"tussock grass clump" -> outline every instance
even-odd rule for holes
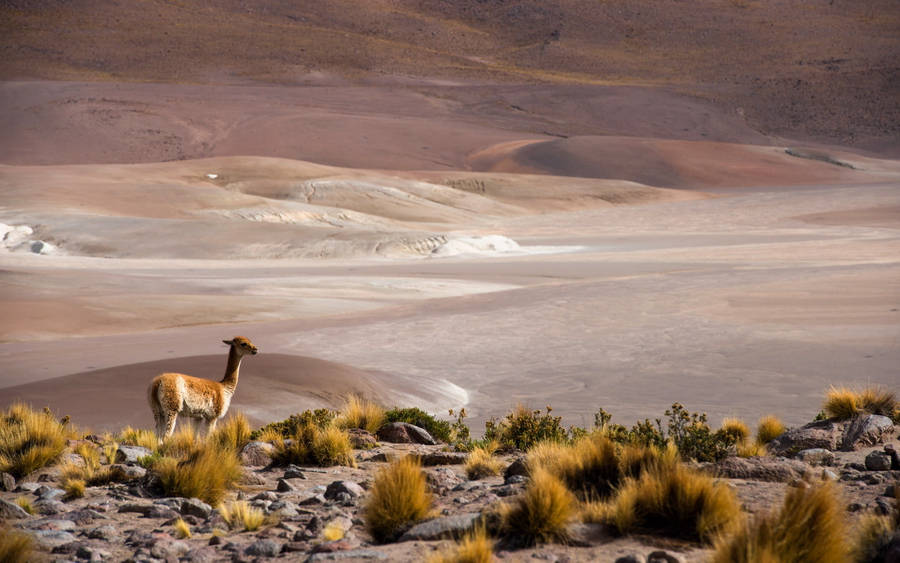
[[[425,476],[418,461],[408,456],[395,461],[379,471],[375,478],[368,501],[364,510],[366,526],[374,539],[379,542],[390,542],[410,526],[428,515],[432,501],[432,496],[427,489]]]
[[[733,534],[720,538],[715,545],[714,563],[754,563],[758,561],[838,563],[847,561],[849,552],[847,527],[844,517],[844,510],[835,485],[828,481],[807,489],[791,488],[786,494],[782,508],[777,514],[764,515],[738,528]]]
[[[278,430],[271,428],[265,428],[255,435],[254,439],[260,441],[272,443],[276,442],[280,439],[284,438]]]
[[[785,432],[786,428],[779,418],[774,415],[767,415],[760,418],[757,427],[756,441],[760,444],[767,444]]]
[[[736,450],[737,455],[742,458],[757,457],[761,457],[766,456],[768,452],[765,444],[755,441],[757,442],[746,442],[737,445]]]
[[[645,472],[637,479],[629,478],[617,493],[611,513],[611,521],[621,533],[643,532],[658,533],[666,536],[708,543],[712,541],[716,535],[729,529],[740,521],[741,513],[740,506],[733,492],[723,483],[716,482],[708,476],[678,464],[670,468]]]
[[[537,468],[533,471],[526,490],[510,504],[501,506],[501,529],[526,545],[567,540],[567,527],[576,515],[577,502],[574,496],[556,476],[544,468]]]
[[[286,440],[279,438],[274,441],[275,448],[272,458],[274,463],[278,465],[286,465],[290,464],[327,466],[342,465],[355,467],[355,461],[352,454],[352,447],[348,433],[332,424],[322,428],[312,423],[307,423],[297,429],[296,433],[290,439]]]
[[[750,436],[750,430],[746,423],[739,419],[735,418],[724,418],[720,431],[726,435],[732,437],[736,443],[741,443],[746,441]]]
[[[375,433],[383,425],[385,418],[385,410],[377,404],[369,400],[363,398],[357,395],[350,395],[347,399],[336,421],[339,427],[346,429],[363,429],[371,433]]]
[[[121,430],[115,440],[122,444],[143,447],[155,452],[159,446],[159,440],[154,431],[147,429],[136,429],[129,426],[127,426]]]
[[[493,456],[496,449],[496,444],[490,443],[489,445],[476,447],[470,452],[465,464],[465,469],[467,476],[470,480],[475,480],[490,476],[499,475],[503,466],[502,461]]]
[[[429,557],[426,563],[490,563],[494,544],[483,526],[479,526],[465,536],[453,546]]]
[[[154,464],[153,470],[160,478],[163,489],[167,496],[195,497],[213,505],[219,504],[227,491],[241,476],[241,464],[236,452],[229,448],[222,448],[211,440],[207,443],[202,444],[182,458],[164,457]]]
[[[17,497],[14,502],[14,503],[20,507],[26,512],[31,515],[35,514],[34,513],[34,509],[29,499],[25,497]]]
[[[187,539],[191,538],[191,532],[190,527],[187,522],[180,518],[174,522],[173,526],[175,530],[175,534],[176,538],[181,539]]]
[[[27,563],[34,560],[33,555],[34,539],[30,534],[4,526],[0,528],[0,561],[7,563]]]
[[[76,479],[66,479],[63,483],[63,488],[66,492],[65,499],[69,500],[83,497],[85,493],[87,482],[83,479]]]
[[[231,449],[238,452],[250,441],[251,430],[249,422],[245,415],[241,412],[236,412],[220,423],[209,438],[217,443],[219,447]]]
[[[328,409],[317,409],[315,410],[307,410],[297,414],[292,415],[288,418],[282,421],[274,422],[252,432],[250,438],[252,440],[260,440],[263,434],[270,438],[264,441],[273,442],[276,435],[282,438],[290,438],[295,434],[303,427],[311,424],[323,429],[333,424],[334,420],[338,416],[338,412]]]
[[[0,415],[0,471],[8,472],[18,479],[57,460],[65,448],[69,434],[65,426],[48,411],[38,412],[21,403],[15,403]]]
[[[859,392],[858,402],[863,410],[870,413],[891,417],[895,417],[898,408],[899,406],[895,392],[879,387],[868,387]]]
[[[251,506],[247,501],[235,501],[225,505],[220,505],[218,508],[219,513],[228,525],[230,529],[240,529],[244,531],[253,531],[257,530],[265,523],[266,519],[265,513],[261,509]]]
[[[887,549],[892,539],[895,527],[891,517],[872,514],[866,514],[858,521],[852,551],[852,560],[864,563],[887,562]]]
[[[164,456],[179,458],[184,457],[199,449],[203,445],[204,440],[199,434],[196,428],[189,424],[179,425],[177,430],[160,444],[157,451]]]
[[[845,387],[836,387],[832,386],[827,392],[825,401],[822,407],[828,417],[840,420],[845,420],[853,417],[860,413],[859,395],[854,391]]]

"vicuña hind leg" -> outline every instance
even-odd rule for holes
[[[215,430],[217,422],[217,418],[214,418],[210,420],[207,420],[207,429],[206,436],[210,436]]]
[[[173,434],[176,423],[177,417],[177,413],[168,414],[167,412],[164,421],[164,432],[161,436],[163,438],[167,438]]]

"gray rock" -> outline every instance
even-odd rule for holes
[[[57,500],[40,500],[32,504],[33,510],[37,513],[43,515],[53,515],[66,512],[68,510],[68,506],[64,502]]]
[[[609,526],[598,523],[576,523],[569,526],[568,531],[568,539],[567,541],[570,545],[588,547],[608,542],[614,537]]]
[[[261,539],[254,542],[245,548],[244,553],[248,555],[267,557],[276,557],[282,551],[282,544],[279,542],[272,539]]]
[[[121,541],[121,536],[115,526],[107,524],[92,529],[87,532],[87,537],[93,539],[98,539],[111,542],[117,542]]]
[[[120,445],[117,450],[115,456],[115,463],[120,464],[136,465],[138,463],[138,459],[152,454],[151,450],[140,446]]]
[[[289,465],[286,469],[283,475],[283,479],[307,479],[301,468],[295,465]]]
[[[675,555],[662,550],[658,550],[651,553],[647,556],[647,563],[683,563],[683,559]]]
[[[464,464],[468,458],[468,454],[463,452],[432,452],[423,454],[417,456],[423,466],[427,467],[443,465],[449,465]]]
[[[528,478],[523,475],[514,475],[504,480],[506,485],[514,485],[523,484],[527,482]]]
[[[34,494],[42,500],[53,500],[58,499],[62,497],[66,494],[64,490],[59,488],[51,487],[46,485],[42,485],[34,491]]]
[[[111,558],[111,552],[92,546],[83,544],[79,545],[75,553],[79,559],[91,561],[99,561],[97,562],[108,560]]]
[[[529,474],[528,466],[524,457],[520,457],[513,461],[504,471],[504,478],[506,483],[509,484],[510,479],[515,476],[521,476],[527,478]]]
[[[36,530],[31,533],[39,546],[45,549],[52,549],[76,541],[75,535],[67,531],[47,530]]]
[[[251,486],[266,485],[267,483],[264,477],[253,471],[244,470],[239,480],[239,484],[244,485]]]
[[[472,530],[480,517],[479,513],[465,513],[456,515],[432,519],[415,525],[403,534],[398,541],[428,541],[442,539],[450,539],[459,538],[467,532]]]
[[[191,515],[203,519],[208,518],[212,512],[212,507],[208,504],[196,498],[187,498],[181,504],[180,513],[184,515]]]
[[[296,491],[296,488],[287,480],[283,478],[279,478],[277,482],[276,490],[279,492],[289,492]]]
[[[33,521],[28,523],[28,527],[32,529],[66,531],[71,531],[76,529],[76,524],[70,520],[62,519],[58,519],[44,518],[44,519]]]
[[[849,423],[848,421],[839,421],[826,420],[809,423],[799,428],[789,430],[771,441],[767,446],[770,452],[780,455],[789,455],[795,452],[807,449],[822,448],[832,451],[837,450],[843,443],[844,432]]]
[[[268,442],[256,441],[251,441],[242,448],[240,455],[242,464],[249,466],[265,466],[270,464],[272,459],[272,454],[274,451],[274,446]]]
[[[615,563],[644,563],[644,559],[638,555],[634,554],[630,554],[628,555],[619,557],[615,561]]]
[[[891,457],[891,470],[900,470],[900,456],[896,450],[893,444],[886,444],[883,451]]]
[[[802,450],[795,455],[795,458],[801,461],[814,465],[834,465],[835,456],[833,452],[823,448],[814,448],[810,449]]]
[[[377,443],[376,438],[368,431],[361,429],[349,429],[348,432],[350,438],[351,446],[355,449],[361,449],[366,450],[375,447]]]
[[[299,508],[297,504],[289,501],[277,501],[270,504],[268,508],[268,513],[279,517],[280,519],[285,520],[291,519],[297,516]]]
[[[190,546],[187,542],[179,540],[173,540],[169,538],[161,538],[154,541],[150,549],[151,556],[161,559],[178,558],[190,551]]]
[[[0,519],[4,520],[11,519],[24,519],[30,516],[23,508],[12,502],[7,501],[3,499],[0,499]]]
[[[388,555],[380,551],[369,549],[355,549],[350,550],[320,553],[314,553],[305,561],[309,562],[347,560],[388,560]]]
[[[822,472],[821,477],[823,480],[834,481],[839,481],[839,476],[835,472],[829,469],[824,469]]]
[[[357,482],[343,480],[341,481],[335,481],[329,484],[324,494],[326,499],[337,499],[337,496],[342,493],[348,494],[351,498],[356,499],[363,495],[365,491]]]
[[[463,479],[458,476],[453,470],[447,467],[439,467],[426,472],[426,480],[431,490],[437,494],[443,494],[447,491],[452,489],[462,483]]]
[[[316,494],[309,496],[302,499],[297,503],[301,506],[313,506],[322,505],[326,503],[327,499],[321,494]]]
[[[147,472],[145,468],[138,465],[114,464],[109,467],[111,479],[118,482],[123,482],[142,479],[146,476]]]
[[[21,482],[15,487],[15,492],[23,492],[32,493],[42,486],[40,483],[34,482]]]
[[[183,559],[191,562],[192,563],[214,563],[223,559],[214,547],[207,547],[200,547],[193,549],[187,553]]]
[[[5,491],[12,491],[16,488],[16,483],[15,478],[11,474],[4,472],[0,472],[0,490]]]
[[[868,454],[865,459],[865,465],[868,470],[873,471],[885,471],[891,469],[891,457],[886,453],[879,451],[873,451]]]
[[[436,445],[437,443],[431,435],[424,429],[408,423],[402,422],[394,422],[385,425],[379,429],[376,435],[380,440],[393,443],[415,443],[429,445]]]
[[[263,500],[272,502],[278,500],[278,495],[271,491],[264,491],[254,496],[251,500]]]
[[[854,451],[864,447],[880,444],[894,432],[894,428],[893,423],[889,417],[879,415],[870,414],[866,415],[860,415],[852,419],[845,432],[841,450],[847,451]]]
[[[797,460],[782,458],[755,457],[751,458],[729,457],[716,464],[712,464],[708,467],[718,476],[736,479],[750,479],[777,482],[787,482],[801,478],[808,469],[806,464]]]

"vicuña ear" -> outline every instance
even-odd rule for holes
[[[230,346],[233,345],[233,340],[223,340],[223,343]]]

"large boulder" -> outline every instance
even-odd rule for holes
[[[792,429],[773,439],[766,447],[775,455],[785,455],[789,456],[803,450],[819,448],[835,451],[843,444],[845,430],[849,423],[848,421],[842,421],[825,420],[810,423],[798,428]]]
[[[845,451],[854,451],[866,447],[883,443],[887,438],[893,434],[895,429],[892,420],[886,416],[871,414],[867,414],[858,416],[851,420],[845,431],[841,449]]]
[[[248,466],[268,466],[271,462],[271,456],[274,450],[274,446],[268,442],[256,441],[251,441],[244,446],[241,451],[240,456],[242,464]]]
[[[136,465],[140,458],[152,455],[152,451],[144,447],[127,445],[120,445],[115,454],[115,463],[119,464]]]
[[[474,528],[480,517],[480,513],[465,513],[428,520],[415,525],[401,536],[398,541],[402,542],[409,541],[427,541],[443,539],[453,539],[461,537]]]
[[[436,445],[437,443],[431,435],[424,429],[408,423],[402,422],[394,422],[385,425],[377,431],[376,435],[378,439],[386,442],[397,443],[415,443],[429,445]]]
[[[802,477],[809,470],[809,466],[800,461],[783,458],[756,457],[752,458],[729,457],[716,464],[712,464],[707,467],[718,476],[736,479],[748,479],[777,482],[788,482]]]
[[[865,461],[866,469],[873,471],[886,471],[891,469],[892,462],[890,455],[884,452],[876,451],[872,451],[866,456]]]

